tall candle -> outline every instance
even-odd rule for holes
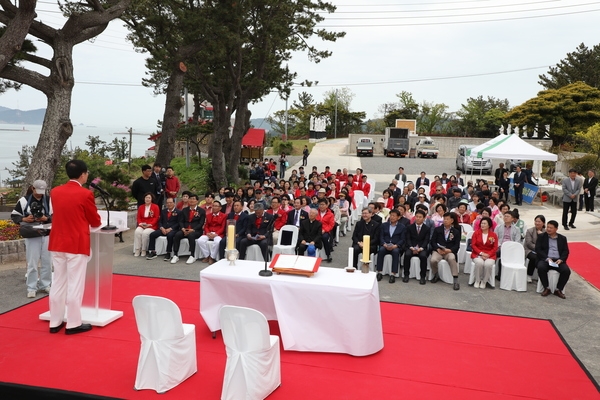
[[[231,224],[227,226],[227,249],[232,251],[235,247],[235,225]]]
[[[364,235],[363,238],[363,243],[362,262],[366,263],[370,262],[370,236],[368,235]]]
[[[348,256],[348,268],[355,268],[355,266],[351,264],[353,264],[353,258],[354,249],[353,247],[349,247]]]

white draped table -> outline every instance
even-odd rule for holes
[[[322,267],[311,277],[281,274],[268,277],[260,277],[257,272],[265,267],[263,262],[237,260],[235,266],[230,266],[226,260],[222,260],[200,271],[201,288],[200,293],[200,313],[210,330],[214,332],[220,329],[218,314],[223,305],[243,306],[255,309],[263,313],[268,320],[278,320],[284,350],[343,353],[358,356],[366,356],[377,352],[383,348],[383,338],[378,287],[375,273],[364,274],[359,272],[348,273],[343,269]]]

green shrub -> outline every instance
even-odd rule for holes
[[[202,159],[200,165],[196,162],[191,162],[189,167],[186,167],[186,162],[185,157],[178,157],[171,160],[171,165],[174,169],[176,175],[179,179],[182,185],[182,190],[187,190],[197,194],[202,194],[214,187],[214,181],[212,175],[211,159]]]
[[[288,155],[292,153],[294,149],[293,146],[293,142],[291,141],[282,141],[279,137],[278,139],[277,137],[272,139],[272,146],[274,150],[276,155],[281,155],[279,154],[284,153]]]
[[[589,154],[577,159],[569,160],[569,164],[571,168],[574,168],[581,172],[585,175],[585,172],[591,169],[597,170],[600,169],[600,161],[596,155]]]

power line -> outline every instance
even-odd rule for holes
[[[458,8],[450,8],[411,10],[372,10],[350,11],[336,11],[331,15],[346,14],[368,14],[387,13],[385,14],[394,13],[406,13],[429,12],[454,11],[470,10],[475,9],[480,9],[501,8],[521,6],[556,2],[561,0],[544,0],[542,1],[537,1],[524,3],[510,4],[491,5],[483,6],[474,6]],[[321,11],[318,13],[323,13],[330,14],[325,11]],[[443,4],[449,4],[448,2]]]

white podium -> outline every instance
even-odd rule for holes
[[[120,221],[113,221],[111,217],[111,223],[117,226],[117,230],[104,231],[99,228],[93,228],[91,231],[90,246],[91,244],[91,254],[87,265],[85,287],[81,310],[82,318],[82,323],[87,323],[96,326],[105,326],[123,316],[123,312],[119,311],[111,310],[112,282],[114,243],[115,234],[128,230],[125,220],[125,225]],[[50,320],[50,310],[39,315],[40,320]],[[104,220],[102,226],[105,226]],[[64,320],[66,321],[66,312]]]

